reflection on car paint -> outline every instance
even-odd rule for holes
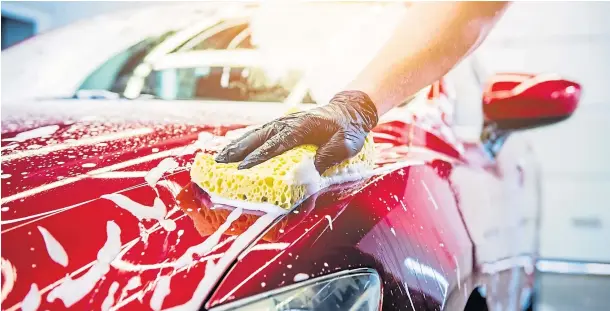
[[[309,199],[283,218],[276,220],[277,216],[224,206],[213,209],[190,205],[180,193],[189,187],[189,178],[185,170],[197,146],[184,150],[196,144],[198,136],[215,149],[222,145],[210,128],[201,136],[187,128],[173,133],[170,126],[154,128],[154,135],[144,135],[138,149],[140,153],[120,154],[108,161],[92,175],[76,173],[74,181],[21,196],[28,200],[52,198],[56,204],[73,203],[66,208],[55,206],[27,207],[17,199],[10,201],[11,207],[23,216],[3,218],[3,235],[11,239],[27,231],[26,221],[41,223],[61,241],[66,241],[67,254],[78,254],[65,271],[41,262],[37,264],[51,273],[41,279],[40,296],[63,285],[66,272],[76,281],[97,271],[96,262],[83,261],[95,256],[103,242],[99,237],[99,224],[106,219],[116,219],[124,242],[118,254],[109,264],[113,268],[91,293],[95,302],[103,305],[117,281],[122,292],[109,309],[140,308],[139,299],[153,309],[170,306],[197,307],[210,295],[207,308],[256,293],[252,284],[262,291],[296,282],[305,276],[312,278],[343,269],[374,266],[383,275],[385,292],[396,300],[386,300],[388,309],[394,304],[420,309],[441,307],[454,287],[462,289],[460,275],[469,276],[472,263],[456,257],[469,252],[468,237],[452,220],[459,219],[448,177],[453,169],[451,162],[460,162],[460,154],[445,145],[434,145],[433,151],[422,149],[436,139],[426,133],[405,137],[404,132],[416,133],[412,126],[396,123],[381,130],[398,138],[382,137],[378,175],[372,178],[327,189]],[[55,197],[66,186],[76,189],[83,187],[98,197],[117,194],[145,207],[154,206],[157,199],[163,202],[165,215],[155,215],[156,222],[141,221],[108,200],[90,199],[76,192],[73,197]],[[170,155],[179,166],[173,174],[168,171],[151,183],[146,183],[142,175],[117,180],[116,184],[92,177],[105,173],[151,172]],[[29,284],[17,283],[9,304],[11,311],[21,306],[15,299],[25,299]],[[81,245],[66,237],[67,232],[92,231],[92,241]],[[177,231],[170,232],[158,224],[158,219],[175,221]],[[189,252],[189,248],[203,243],[201,236],[209,238],[220,230],[200,252]],[[31,179],[32,189],[46,186],[49,179]],[[73,303],[74,298],[65,297],[76,309],[87,305],[87,298]],[[402,258],[396,262],[382,255],[392,253]],[[23,262],[19,264],[25,280],[29,273]],[[73,153],[71,148],[55,151],[65,156]],[[353,242],[357,242],[358,249],[344,249]],[[226,277],[219,282],[219,276],[229,268]],[[41,301],[50,308],[61,306]],[[142,232],[146,232],[148,243],[144,243]],[[170,290],[179,284],[183,291]],[[160,134],[164,144],[156,145]],[[457,232],[452,238],[444,232]],[[352,232],[356,225],[362,232]],[[200,196],[196,202],[207,202]],[[88,219],[79,222],[70,219]],[[436,154],[444,155],[440,161]],[[217,292],[210,289],[217,285]]]

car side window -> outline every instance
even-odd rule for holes
[[[284,102],[302,76],[300,72],[295,70],[289,70],[285,72],[275,73],[256,67],[219,67],[175,68],[171,68],[154,71],[148,78],[145,93],[164,99],[197,100],[232,101],[255,102]],[[303,102],[307,103],[314,102],[307,96]]]

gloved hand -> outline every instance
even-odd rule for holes
[[[362,149],[367,135],[378,122],[378,116],[376,107],[369,97],[365,93],[358,91],[344,91],[335,95],[328,105],[318,107],[308,111],[294,113],[277,119],[249,132],[227,145],[216,157],[217,162],[226,163],[243,161],[239,164],[238,169],[245,169],[250,168],[297,146],[305,144],[313,144],[319,146],[314,162],[316,169],[321,174],[329,168],[355,155]]]

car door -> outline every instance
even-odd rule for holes
[[[460,202],[460,209],[474,245],[475,265],[479,275],[478,285],[484,286],[491,306],[514,309],[519,301],[519,295],[533,269],[531,257],[536,248],[536,233],[538,213],[538,184],[536,166],[531,152],[524,140],[517,136],[509,138],[497,152],[490,152],[490,146],[484,146],[480,139],[483,127],[482,110],[482,89],[479,82],[485,78],[477,74],[476,62],[472,57],[467,59],[449,74],[449,82],[456,88],[456,118],[454,126],[460,134],[467,134],[457,139],[463,143],[465,163],[454,170],[451,179]]]

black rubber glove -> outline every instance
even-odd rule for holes
[[[329,168],[355,155],[362,149],[367,135],[378,122],[378,115],[375,105],[365,93],[358,91],[344,91],[335,95],[328,105],[318,107],[308,111],[294,113],[277,119],[249,132],[227,145],[216,157],[217,162],[226,163],[243,161],[239,164],[238,169],[245,169],[250,168],[297,146],[305,144],[314,144],[319,146],[314,163],[317,170],[321,174]]]

